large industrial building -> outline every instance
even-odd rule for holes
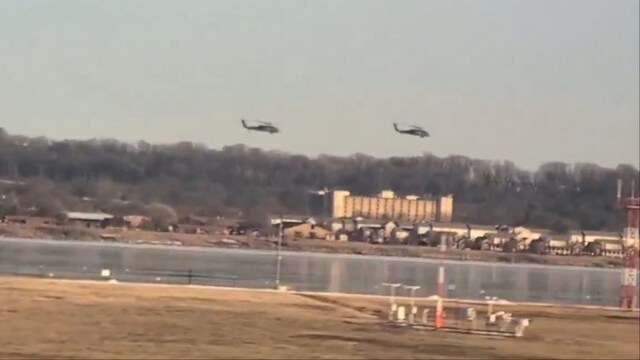
[[[449,195],[437,198],[420,198],[416,196],[399,197],[391,190],[382,191],[378,196],[372,197],[352,195],[349,191],[341,190],[333,190],[335,191],[318,192],[311,202],[311,211],[313,215],[335,218],[353,218],[360,217],[368,219],[389,219],[414,222],[431,221],[448,222],[452,221],[453,207],[453,196]]]

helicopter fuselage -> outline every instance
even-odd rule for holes
[[[263,123],[259,125],[251,126],[247,125],[247,124],[243,118],[241,121],[242,126],[246,129],[249,130],[271,133],[269,134],[280,133],[279,129],[275,126],[269,123]]]
[[[430,135],[427,131],[420,127],[416,126],[411,126],[407,129],[400,129],[396,123],[392,123],[394,128],[398,133],[421,137],[419,138],[429,137]]]
[[[258,131],[267,132],[271,134],[278,133],[279,133],[279,129],[274,126],[270,125],[257,125],[259,126],[251,127],[246,127],[250,130],[254,130]]]
[[[412,130],[408,130],[398,131],[401,133],[409,135],[418,136],[422,138],[427,137],[429,137],[429,133],[423,130],[413,129]]]

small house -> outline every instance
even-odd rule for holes
[[[63,220],[66,224],[80,226],[90,228],[104,228],[109,225],[109,221],[115,217],[109,214],[103,213],[96,213],[74,212],[67,212],[63,214]]]
[[[123,217],[124,222],[128,227],[133,228],[140,228],[142,224],[146,221],[150,221],[150,218],[146,216],[140,215],[127,215]]]
[[[310,223],[303,223],[296,226],[292,226],[287,228],[283,230],[283,235],[289,237],[305,238],[314,239],[326,239],[329,234],[330,236],[331,231],[321,226]]]

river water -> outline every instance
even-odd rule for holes
[[[273,286],[275,278],[276,252],[270,251],[155,246],[151,245],[122,245],[118,244],[0,238],[0,274],[52,274],[56,277],[91,278],[99,277],[100,269],[110,269],[113,277],[121,281],[186,283],[184,275],[190,271],[194,276],[189,282],[194,283],[259,287]],[[445,265],[448,297],[476,299],[492,296],[511,301],[540,302],[617,306],[621,270],[593,268],[447,261]],[[415,295],[422,296],[434,295],[437,290],[437,274],[439,264],[437,260],[349,255],[298,253],[282,252],[281,283],[302,291],[378,294],[385,294],[386,289],[381,286],[382,282],[421,286]]]

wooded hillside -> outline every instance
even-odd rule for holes
[[[524,171],[511,162],[494,162],[458,156],[442,158],[430,155],[380,159],[360,154],[348,157],[322,156],[311,158],[305,156],[265,151],[240,145],[214,150],[202,145],[185,142],[169,145],[155,145],[144,142],[130,144],[112,140],[60,141],[12,135],[0,129],[0,213],[50,215],[63,210],[102,210],[118,214],[147,213],[160,204],[170,205],[180,215],[210,216],[243,213],[247,218],[259,219],[270,213],[306,213],[308,208],[308,190],[343,188],[357,194],[372,195],[383,189],[394,189],[399,195],[454,194],[455,204],[454,217],[456,221],[476,223],[520,225],[565,230],[571,228],[590,230],[618,230],[625,219],[615,205],[616,181],[620,177],[629,183],[633,178],[640,185],[638,169],[628,165],[620,165],[614,170],[591,164],[568,164],[557,162],[545,164],[534,172]]]

